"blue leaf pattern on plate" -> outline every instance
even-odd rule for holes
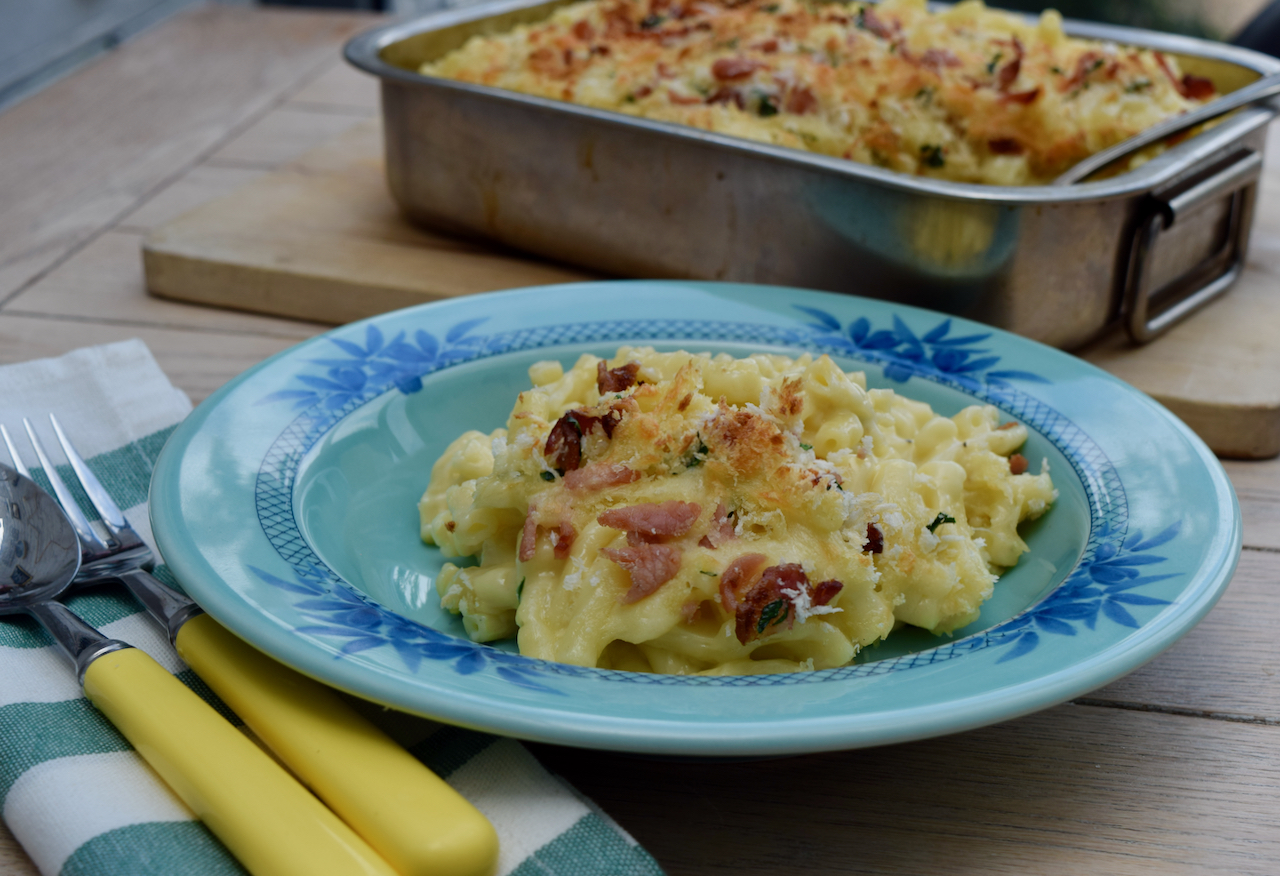
[[[258,404],[280,401],[291,401],[295,410],[303,410],[316,405],[336,411],[359,399],[371,384],[389,384],[407,395],[422,389],[422,377],[437,370],[475,357],[486,338],[467,334],[487,320],[480,318],[464,321],[448,329],[443,344],[428,332],[420,328],[410,337],[400,331],[388,342],[375,324],[368,325],[363,345],[337,336],[327,338],[346,358],[318,358],[309,361],[325,370],[323,375],[301,374],[294,377],[305,389],[287,389],[265,396]]]
[[[451,662],[455,672],[467,675],[494,665],[502,678],[525,688],[551,694],[562,693],[535,679],[537,662],[481,644],[447,635],[403,617],[384,610],[354,589],[332,579],[325,569],[314,567],[295,571],[294,580],[283,578],[255,566],[249,569],[264,583],[308,597],[293,604],[301,613],[316,623],[295,628],[298,632],[340,641],[338,652],[346,656],[380,646],[391,646],[412,672],[425,660]]]
[[[991,337],[991,333],[952,336],[952,319],[945,319],[927,332],[918,336],[899,316],[893,315],[893,328],[873,331],[870,321],[860,316],[844,328],[834,316],[817,308],[792,305],[816,321],[810,327],[821,340],[852,355],[883,362],[886,377],[895,382],[905,382],[913,376],[946,376],[966,389],[975,390],[981,386],[1007,388],[1011,380],[1038,383],[1048,383],[1040,376],[1020,370],[991,370],[1000,363],[1000,358],[977,346]]]
[[[1103,540],[1092,559],[1083,561],[1062,584],[1040,604],[1004,625],[999,632],[989,635],[995,645],[1014,645],[996,662],[1006,662],[1028,654],[1039,644],[1041,634],[1076,636],[1079,626],[1094,630],[1100,615],[1119,625],[1136,629],[1140,625],[1126,606],[1152,606],[1167,605],[1169,601],[1130,592],[1133,588],[1167,579],[1172,575],[1142,575],[1139,568],[1166,561],[1163,556],[1147,553],[1176,537],[1181,523],[1176,522],[1146,541],[1141,531],[1134,531],[1122,544]]]

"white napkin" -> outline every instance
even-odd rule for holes
[[[243,869],[80,693],[72,666],[34,622],[22,616],[0,619],[0,795],[4,819],[44,876],[160,876],[242,874]],[[165,439],[192,408],[184,393],[171,385],[142,341],[130,341],[75,351],[62,357],[0,367],[0,416],[36,477],[41,477],[21,426],[24,415],[32,420],[56,466],[63,462],[46,415],[52,411],[140,535],[150,541],[146,502],[151,470]],[[614,874],[621,876],[661,876],[661,868],[625,831],[565,783],[549,774],[519,743],[393,713],[368,713],[492,820],[502,842],[498,875]],[[234,721],[240,723],[178,658],[159,628],[120,587],[108,586],[64,599],[83,618],[109,636],[139,646]],[[162,566],[156,573],[173,583]],[[63,479],[75,483],[68,468]]]

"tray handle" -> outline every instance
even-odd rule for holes
[[[1154,199],[1153,210],[1136,232],[1124,305],[1126,328],[1135,343],[1147,343],[1227,291],[1243,270],[1252,209],[1262,165],[1262,156],[1249,150],[1211,175],[1171,197]],[[1151,266],[1158,237],[1181,219],[1224,197],[1229,198],[1226,233],[1221,247],[1194,269],[1155,290],[1151,290]],[[1177,287],[1186,285],[1221,263],[1225,268],[1197,287],[1177,295]],[[1152,313],[1152,303],[1170,297],[1170,302]]]

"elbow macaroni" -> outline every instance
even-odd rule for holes
[[[971,623],[994,588],[997,568],[1013,565],[1027,548],[1016,530],[1021,521],[1041,515],[1056,496],[1048,474],[1012,473],[1010,459],[1028,434],[1020,423],[999,424],[995,407],[974,405],[949,418],[888,389],[867,389],[862,373],[844,373],[830,358],[660,353],[648,348],[623,348],[607,363],[587,354],[566,372],[555,362],[531,367],[532,388],[520,394],[504,430],[462,433],[436,462],[420,506],[421,536],[450,557],[476,557],[477,566],[445,565],[436,583],[443,608],[461,614],[469,637],[483,642],[517,635],[522,655],[587,666],[680,674],[744,674],[838,667],[904,622],[942,634]],[[630,385],[614,390],[611,374]]]
[[[1066,35],[1060,15],[1051,9],[1032,22],[970,0],[931,11],[923,0],[885,0],[879,3],[803,0],[671,3],[666,0],[587,0],[556,9],[545,21],[516,26],[507,33],[474,35],[462,46],[421,68],[424,74],[493,86],[948,180],[997,185],[1045,184],[1083,158],[1203,102],[1215,94],[1211,81],[1184,73],[1172,55]],[[980,248],[981,225],[945,229],[961,253]],[[1160,151],[1158,146],[1129,161],[1133,167]]]

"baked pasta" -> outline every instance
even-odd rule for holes
[[[999,568],[1013,565],[1026,549],[1017,525],[1044,512],[1056,495],[1047,470],[1033,475],[1018,450],[1028,433],[1018,422],[999,423],[995,407],[971,406],[949,418],[887,389],[867,389],[863,373],[844,373],[829,357],[757,355],[747,358],[623,348],[608,362],[586,354],[567,373],[554,361],[531,367],[532,388],[520,394],[504,430],[462,433],[436,462],[419,508],[422,538],[450,557],[476,557],[478,565],[445,564],[435,584],[443,607],[461,615],[469,637],[481,642],[517,636],[523,655],[584,666],[678,674],[745,674],[839,667],[904,622],[942,634],[972,622],[993,590]]]
[[[1007,185],[1047,183],[1078,161],[1215,95],[1211,81],[1181,72],[1175,58],[1156,52],[1067,37],[1058,12],[1045,11],[1036,22],[989,9],[972,0],[933,14],[922,0],[885,0],[879,4],[784,0],[588,0],[558,9],[543,23],[519,26],[506,34],[475,36],[458,49],[420,68],[424,74],[499,87],[954,181]]]

